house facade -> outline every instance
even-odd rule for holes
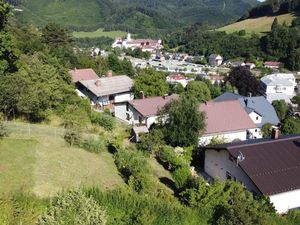
[[[133,84],[133,80],[124,74],[120,76],[114,76],[104,77],[93,80],[83,80],[78,82],[77,87],[81,92],[89,98],[93,107],[97,109],[102,110],[106,108],[113,110],[116,103],[117,104],[122,103],[133,99],[134,97],[132,90]]]
[[[258,140],[254,140],[237,143],[218,145],[217,146],[203,147],[204,155],[205,153],[204,169],[207,174],[212,177],[217,177],[222,181],[229,179],[242,183],[251,192],[255,195],[268,195],[278,213],[285,213],[291,209],[295,209],[300,207],[300,171],[299,167],[300,159],[300,136],[294,136],[280,137],[276,140],[276,135],[271,138]]]
[[[272,61],[266,61],[265,63],[264,61],[264,66],[265,68],[274,69],[279,69],[281,65],[281,63],[280,62]]]
[[[211,54],[208,59],[209,59],[209,64],[213,66],[217,66],[221,65],[223,61],[223,57],[217,54]]]
[[[147,98],[137,99],[129,101],[128,100],[126,104],[118,104],[116,107],[115,111],[115,115],[116,117],[125,121],[134,126],[145,126],[149,129],[153,124],[157,123],[158,115],[159,110],[161,109],[167,104],[173,100],[177,99],[179,97],[176,95],[172,95],[170,96],[163,96]]]
[[[213,101],[201,104],[198,111],[205,113],[205,118],[206,127],[204,133],[200,135],[199,141],[199,145],[203,146],[208,145],[213,138],[221,139],[226,142],[241,141],[254,138],[261,138],[260,130],[250,118],[237,100],[221,102],[213,102]]]
[[[271,74],[263,77],[262,79],[261,77],[262,90],[264,93],[268,101],[271,102],[275,100],[280,100],[282,99],[288,102],[290,102],[290,100],[289,99],[295,96],[295,87],[297,86],[295,78],[293,74],[285,73],[274,73],[276,74]]]

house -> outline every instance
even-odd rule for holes
[[[264,96],[262,96],[246,97],[238,94],[227,92],[214,99],[215,102],[238,100],[240,104],[244,109],[253,122],[256,124],[257,128],[262,128],[262,126],[269,123],[275,126],[277,126],[280,122],[273,106],[267,100]]]
[[[254,69],[256,66],[254,63],[246,63],[245,66],[247,68],[250,70]]]
[[[170,75],[166,77],[166,81],[171,84],[179,83],[180,84],[185,88],[186,87],[188,83],[188,79],[184,76],[180,74],[170,74]]]
[[[217,54],[211,54],[209,57],[209,64],[213,66],[217,66],[221,65],[223,61],[223,57]]]
[[[295,78],[293,74],[283,73],[274,73],[276,74],[271,74],[263,77],[262,79],[261,77],[262,90],[264,93],[268,101],[272,103],[272,101],[276,100],[280,100],[282,99],[289,103],[291,98],[295,96],[295,87],[297,86]]]
[[[76,83],[83,80],[92,80],[100,78],[98,76],[93,69],[89,68],[85,69],[77,69],[75,68],[74,70],[70,70],[69,73],[71,75],[73,83]]]
[[[133,50],[133,49],[140,48],[142,51],[146,52],[155,52],[155,51],[163,48],[162,42],[161,40],[145,39],[132,39],[130,33],[127,33],[126,39],[118,38],[117,37],[112,45],[112,48],[118,48],[116,47],[123,48],[129,48]]]
[[[264,63],[264,67],[266,68],[275,69],[279,69],[281,64],[280,62],[271,61],[267,61],[265,62]]]
[[[255,124],[250,118],[243,108],[237,100],[231,101],[225,101],[217,102],[211,101],[200,105],[199,110],[200,111],[205,113],[205,119],[206,127],[204,132],[199,139],[199,145],[208,145],[213,138],[220,138],[227,142],[237,141],[241,141],[246,140],[250,138],[257,138],[261,137],[259,130]]]
[[[204,154],[204,171],[213,178],[217,177],[222,181],[229,179],[237,181],[245,185],[248,190],[256,195],[265,195],[270,197],[270,200],[278,213],[285,213],[291,209],[300,208],[300,146],[300,135],[279,137],[277,131],[273,131],[273,138],[268,138],[252,140],[236,143],[223,144],[215,146],[206,146],[202,147],[200,152]]]
[[[240,61],[233,61],[231,64],[232,67],[242,67],[246,65],[244,62]]]
[[[115,116],[133,125],[143,126],[143,125],[149,128],[155,123],[157,122],[159,110],[163,108],[166,104],[171,102],[173,100],[178,99],[178,95],[173,95],[169,96],[164,96],[145,98],[138,99],[127,101],[127,105],[119,105],[117,106]]]
[[[126,75],[116,76],[112,76],[112,74],[108,74],[108,76],[92,80],[82,80],[78,82],[77,87],[84,94],[91,100],[91,104],[97,109],[102,110],[106,108],[113,110],[115,104],[125,102],[133,99],[132,86],[133,88],[133,80]]]

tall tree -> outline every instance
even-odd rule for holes
[[[209,89],[207,85],[207,84],[202,81],[190,81],[186,87],[186,95],[190,96],[191,97],[195,98],[199,101],[197,102],[202,102],[209,101],[211,98],[211,94]]]
[[[288,111],[288,107],[287,103],[283,100],[276,100],[272,102],[272,104],[275,110],[280,121],[282,121],[286,118]]]
[[[183,147],[186,146],[198,146],[200,132],[204,129],[205,125],[205,119],[204,114],[199,111],[198,106],[198,101],[194,98],[187,96],[182,96],[179,100],[175,100],[166,105],[159,113],[160,117],[160,121],[163,125],[163,129],[165,140],[174,147],[179,146]]]
[[[238,89],[239,94],[246,96],[250,93],[253,95],[258,95],[260,92],[260,83],[249,70],[245,67],[236,67],[231,70],[229,75],[226,79],[230,84]]]

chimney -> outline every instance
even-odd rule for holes
[[[140,91],[140,97],[141,99],[145,99],[145,96],[143,91]]]
[[[112,77],[113,75],[112,71],[110,69],[108,72],[107,70],[106,77]]]
[[[75,72],[77,72],[77,68],[75,66],[74,71]]]
[[[246,108],[248,104],[248,99],[245,98],[244,101]]]
[[[250,97],[252,97],[252,93],[250,92],[248,93],[248,97],[252,98]]]
[[[95,84],[98,88],[99,87],[101,83],[99,79],[98,78],[95,82]]]
[[[271,138],[275,140],[276,139],[278,139],[280,135],[280,131],[277,127],[273,127],[272,129],[272,133]]]
[[[165,94],[163,97],[163,99],[167,99],[166,98],[168,95],[169,94]]]

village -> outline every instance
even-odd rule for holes
[[[300,201],[298,197],[300,193],[300,172],[298,166],[298,159],[300,158],[299,145],[300,135],[281,135],[280,129],[281,123],[272,103],[283,100],[296,116],[298,106],[292,99],[297,95],[298,85],[296,77],[298,74],[280,72],[280,62],[264,62],[264,66],[270,73],[260,77],[259,83],[261,94],[253,96],[251,92],[244,96],[239,94],[235,91],[231,92],[226,92],[211,100],[200,103],[198,110],[205,113],[205,131],[199,136],[198,153],[193,159],[191,169],[196,176],[205,176],[210,183],[216,176],[222,181],[229,179],[240,182],[245,185],[247,189],[255,195],[268,195],[278,213],[286,213],[289,209],[300,208]],[[178,94],[148,97],[141,91],[139,96],[135,96],[133,90],[134,80],[126,75],[114,76],[111,71],[100,77],[91,69],[75,69],[70,71],[77,92],[80,97],[89,99],[94,110],[99,111],[110,110],[113,116],[127,124],[131,125],[133,134],[132,141],[140,142],[140,135],[149,133],[152,127],[159,123],[160,116],[159,111],[167,104],[179,98]],[[163,71],[168,73],[164,82],[171,84],[181,84],[185,89],[189,82],[199,79],[207,79],[213,84],[222,83],[232,67],[244,67],[252,71],[256,65],[252,63],[223,61],[222,55],[214,54],[210,55],[207,60],[208,64],[202,65],[193,63],[196,58],[183,54],[158,53],[163,47],[160,40],[134,39],[128,34],[126,40],[118,39],[113,43],[112,48],[139,48],[150,53],[150,59],[139,59],[123,55],[121,59],[126,58],[137,68],[152,68],[158,71]],[[263,134],[263,125],[269,125],[271,130],[269,138]],[[211,144],[219,141],[219,145]],[[204,60],[201,56],[199,60]]]

